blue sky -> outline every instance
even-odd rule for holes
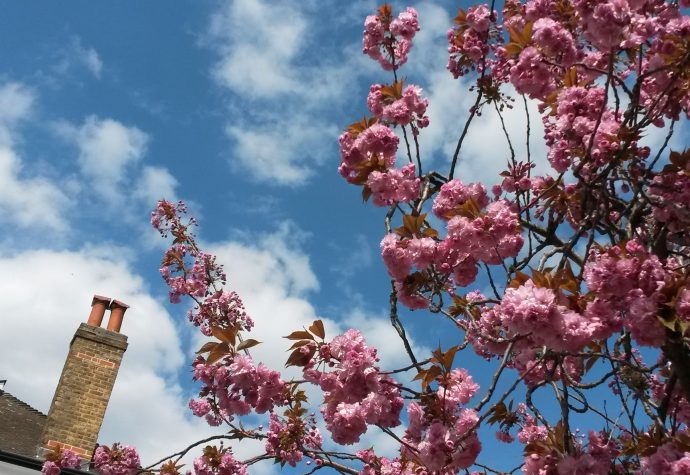
[[[225,263],[232,287],[240,292],[257,324],[256,336],[271,343],[258,348],[254,355],[279,368],[285,355],[277,338],[316,318],[326,319],[331,336],[349,326],[360,326],[381,351],[384,363],[405,365],[405,358],[386,317],[389,281],[378,255],[385,211],[361,203],[360,189],[347,185],[336,172],[339,161],[337,138],[342,128],[365,115],[368,84],[392,80],[360,51],[363,18],[377,7],[369,1],[342,2],[242,0],[223,2],[201,1],[173,2],[3,2],[0,83],[0,251],[1,293],[0,379],[9,379],[5,389],[46,412],[73,332],[86,317],[94,292],[120,299],[131,305],[122,330],[131,340],[101,435],[103,441],[123,440],[139,446],[146,460],[157,458],[209,432],[204,424],[190,418],[184,407],[192,391],[187,362],[202,340],[186,325],[183,306],[170,306],[157,271],[164,246],[147,222],[157,198],[186,199],[201,223],[200,240]],[[421,135],[423,162],[446,172],[452,147],[474,96],[446,71],[445,34],[459,5],[453,2],[417,3],[422,30],[402,76],[424,88],[430,100],[431,127]],[[495,115],[487,113],[473,125],[457,176],[465,181],[486,180],[493,184],[508,155]],[[419,351],[435,346],[445,327],[429,314],[402,312]],[[508,112],[509,128],[516,135],[524,129],[523,111]],[[481,384],[488,375],[475,357],[462,356]],[[544,150],[537,124],[533,122],[533,154]],[[369,433],[364,445],[393,447]],[[238,452],[251,455],[254,446]]]

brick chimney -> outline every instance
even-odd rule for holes
[[[41,448],[48,451],[58,445],[72,450],[85,460],[90,460],[96,445],[98,436],[123,355],[127,348],[127,337],[119,332],[124,314],[128,306],[121,302],[103,296],[95,295],[92,302],[92,308],[87,323],[81,323],[71,342],[69,351],[48,415],[41,441]],[[111,310],[107,329],[100,327],[106,310]]]

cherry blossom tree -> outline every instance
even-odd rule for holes
[[[420,24],[412,7],[397,14],[386,4],[364,20],[363,50],[391,76],[371,86],[365,101],[372,115],[347,127],[340,137],[340,173],[347,183],[362,188],[362,198],[380,208],[387,232],[381,240],[381,256],[391,278],[390,317],[410,364],[402,368],[381,368],[377,354],[356,328],[331,337],[319,320],[286,336],[287,365],[301,368],[303,378],[292,380],[252,359],[251,319],[214,256],[200,250],[184,203],[159,202],[151,217],[155,228],[174,242],[165,254],[161,271],[174,304],[186,296],[194,303],[188,320],[212,340],[201,347],[192,367],[202,390],[189,404],[193,413],[219,428],[219,435],[197,443],[157,463],[142,468],[122,447],[100,451],[96,467],[104,473],[184,473],[177,463],[190,451],[197,451],[193,474],[249,474],[254,463],[267,459],[315,472],[323,469],[346,474],[413,474],[500,473],[477,430],[491,426],[498,443],[521,444],[524,456],[513,461],[513,474],[690,474],[690,356],[688,334],[690,323],[690,151],[669,149],[670,139],[690,113],[690,18],[681,11],[690,5],[687,0],[507,0],[504,5],[482,4],[459,11],[448,33],[448,73],[470,83],[475,105],[458,118],[459,135],[454,154],[433,171],[418,138],[430,124],[423,89],[400,78]],[[491,187],[455,174],[474,120],[489,108],[498,114],[509,150],[504,170],[495,170],[498,184]],[[423,355],[414,352],[398,310],[398,304],[425,314],[432,332],[437,318],[458,329],[452,345]],[[523,137],[510,137],[504,123],[505,108],[522,108],[530,125],[529,103],[537,103],[548,155],[536,158],[530,150],[530,126]],[[461,353],[472,351],[492,364],[494,376],[481,389],[468,369],[457,365]],[[399,447],[397,454],[381,454],[372,449],[347,451],[368,431],[381,431]],[[240,461],[230,448],[245,438],[264,442],[265,453]],[[658,127],[666,133],[662,144],[653,150],[642,139]],[[267,426],[246,427],[240,419],[249,414],[266,414]],[[535,162],[548,160],[549,172],[535,174]],[[306,387],[318,388],[324,397],[308,400]],[[515,153],[514,140],[526,142],[526,156]],[[618,402],[615,407],[600,407],[603,394]],[[108,472],[109,458],[129,468]]]

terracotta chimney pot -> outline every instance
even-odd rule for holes
[[[121,328],[124,314],[129,307],[128,305],[118,300],[113,300],[110,305],[111,312],[107,327],[108,330],[115,332],[119,332]]]
[[[90,326],[100,327],[104,316],[105,312],[110,306],[111,298],[98,295],[94,295],[93,298],[91,311],[86,324],[92,325]]]

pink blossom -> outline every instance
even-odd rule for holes
[[[558,63],[567,69],[576,59],[577,53],[574,40],[570,32],[559,23],[549,18],[540,18],[533,24],[533,39],[535,43],[539,45],[541,51],[553,61]]]
[[[314,362],[305,368],[305,379],[319,385],[324,392],[326,403],[321,410],[324,419],[334,441],[341,444],[351,444],[357,442],[369,425],[378,425],[382,427],[394,427],[400,424],[399,414],[403,406],[403,401],[397,387],[391,378],[379,373],[376,349],[367,346],[360,332],[351,328],[343,334],[336,337],[329,343],[327,352],[319,352],[319,355],[327,355],[324,362],[333,364],[330,372],[323,372],[313,368]]]
[[[384,95],[384,85],[379,84],[375,84],[371,86],[367,102],[370,110],[374,116],[383,121],[397,125],[405,125],[412,124],[414,133],[419,128],[423,128],[429,125],[429,119],[425,114],[428,104],[428,99],[422,99],[422,90],[419,86],[413,85],[409,85],[404,88],[400,95],[391,95],[389,91]],[[397,85],[387,87],[389,89]]]
[[[453,179],[442,185],[438,194],[434,200],[432,209],[434,214],[442,219],[447,220],[460,214],[460,207],[465,204],[471,199],[478,208],[485,208],[489,203],[489,199],[484,185],[480,183],[471,183],[467,186],[457,179]]]
[[[68,449],[61,448],[49,453],[48,453],[41,469],[41,473],[44,475],[59,475],[63,469],[79,468],[82,462],[79,456],[74,452]]]
[[[529,46],[520,53],[517,63],[510,68],[510,81],[519,93],[528,95],[531,98],[544,100],[555,88],[553,74],[543,60],[543,57],[535,47]]]
[[[377,123],[370,126],[363,131],[355,135],[350,131],[344,132],[340,137],[340,147],[342,162],[339,170],[342,176],[349,182],[355,184],[361,184],[365,183],[369,173],[375,169],[384,170],[392,167],[395,163],[395,155],[398,147],[399,139],[388,126]]]
[[[419,198],[420,186],[420,180],[416,177],[414,164],[409,164],[400,169],[390,169],[384,172],[374,171],[369,174],[367,181],[367,185],[372,193],[373,201],[376,206],[389,206],[395,203],[411,201]]]
[[[101,475],[134,475],[139,471],[140,465],[139,455],[133,447],[129,446],[121,446],[116,442],[112,447],[102,446],[97,447],[94,453],[93,462],[95,467]]]
[[[416,9],[409,7],[394,19],[388,16],[380,9],[379,14],[367,16],[364,23],[363,46],[363,52],[378,62],[384,70],[391,70],[405,63],[412,46],[412,41],[419,28]]]
[[[265,447],[267,454],[272,455],[294,467],[301,461],[304,455],[302,451],[302,447],[309,449],[320,449],[322,443],[322,439],[313,416],[307,420],[297,419],[289,419],[281,420],[274,412],[270,417],[270,422]]]

